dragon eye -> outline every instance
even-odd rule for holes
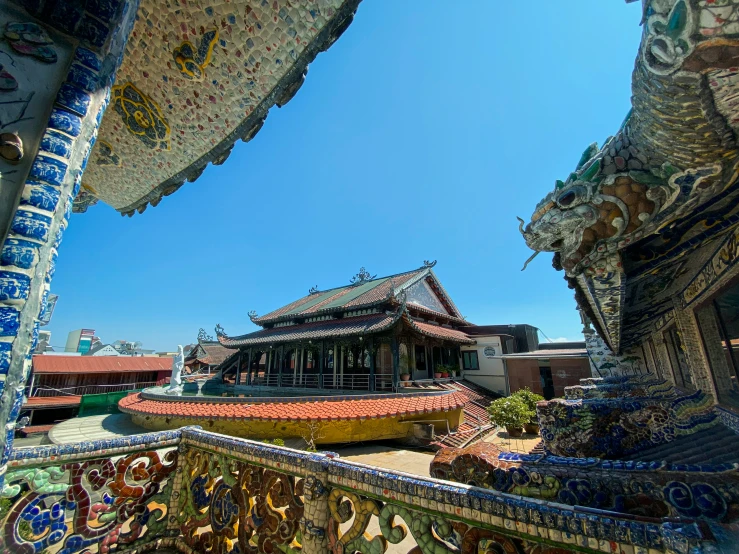
[[[575,200],[577,196],[574,191],[568,191],[561,195],[557,200],[558,204],[563,207],[567,207],[571,205]]]

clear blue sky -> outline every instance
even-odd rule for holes
[[[424,259],[439,260],[435,271],[469,322],[480,324],[528,323],[540,327],[549,337],[582,340],[573,296],[560,274],[551,268],[551,255],[540,255],[523,273],[519,270],[530,254],[517,230],[516,215],[528,220],[537,202],[574,168],[585,146],[615,133],[629,108],[631,72],[639,44],[641,4],[583,1],[517,3],[365,0],[347,33],[311,65],[305,85],[285,108],[272,110],[262,131],[249,144],[238,143],[224,166],[208,168],[202,176],[142,215],[126,218],[101,203],[82,215],[74,214],[64,238],[51,291],[61,296],[50,326],[53,345],[64,345],[68,331],[81,327],[94,328],[105,343],[120,339],[143,341],[144,347],[165,351],[195,340],[199,326],[209,331],[219,322],[230,335],[255,330],[246,313],[251,309],[263,314],[305,294],[312,285],[323,289],[344,284],[363,266],[380,276],[419,267]]]

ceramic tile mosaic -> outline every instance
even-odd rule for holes
[[[359,0],[317,0],[313,2],[289,2],[283,1],[230,3],[207,1],[185,11],[179,5],[143,0],[111,96],[111,108],[102,123],[98,137],[105,142],[95,148],[82,185],[92,194],[119,210],[130,211],[172,192],[187,179],[194,180],[208,162],[222,163],[236,140],[253,136],[271,106],[284,104],[302,83],[306,66],[321,51],[328,47],[350,20]]]

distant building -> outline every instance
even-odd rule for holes
[[[33,355],[31,376],[28,381],[27,400],[23,407],[22,411],[31,417],[30,426],[45,425],[65,420],[76,416],[83,396],[138,389],[153,385],[171,376],[172,358],[166,358],[150,356],[83,356],[78,353],[70,355]]]
[[[462,374],[464,378],[476,384],[502,395],[507,395],[510,391],[502,356],[509,353],[526,352],[538,349],[538,331],[536,327],[525,324],[511,324],[509,325],[473,325],[459,329],[475,340],[475,344],[461,345],[461,352]]]
[[[129,356],[154,356],[154,349],[143,349],[141,341],[133,341],[117,340],[110,344],[120,355]]]
[[[95,336],[95,331],[91,329],[78,329],[69,333],[65,347],[65,352],[79,352],[83,354],[90,350]]]
[[[49,352],[53,352],[53,348],[50,344],[51,340],[51,331],[43,330],[39,331],[38,341],[35,349],[33,354],[41,354]]]
[[[580,379],[593,376],[585,342],[578,342],[544,343],[538,345],[538,349],[531,351],[506,354],[502,356],[506,369],[509,386],[509,393],[526,387],[548,399],[564,396],[564,387],[580,384]]]
[[[193,347],[185,357],[185,367],[187,373],[209,373],[223,362],[235,352],[223,346],[218,341],[203,341]]]
[[[88,352],[84,355],[101,356],[118,356],[122,355],[110,344],[105,345],[100,343],[95,346]]]

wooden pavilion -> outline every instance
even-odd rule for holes
[[[468,325],[432,270],[435,264],[426,262],[420,269],[380,278],[371,275],[362,268],[349,285],[322,291],[314,288],[305,296],[263,316],[250,313],[251,321],[263,328],[256,332],[234,337],[226,336],[220,327],[216,329],[220,344],[236,351],[221,366],[221,377],[225,383],[287,387],[376,391],[396,390],[402,380],[427,380],[442,372],[455,372],[460,366],[460,345],[475,343],[460,328]]]

